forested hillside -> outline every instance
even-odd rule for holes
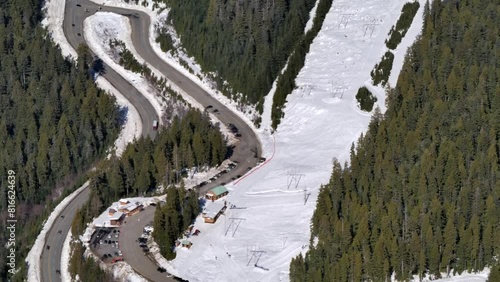
[[[133,197],[155,194],[158,186],[168,187],[167,192],[167,205],[158,209],[155,218],[157,230],[169,230],[163,234],[155,234],[155,238],[161,243],[170,242],[172,237],[177,238],[184,229],[199,213],[197,194],[193,192],[186,192],[182,184],[180,189],[173,187],[185,176],[184,171],[195,166],[199,168],[217,166],[229,155],[224,139],[217,125],[212,125],[205,114],[191,108],[183,117],[175,116],[169,127],[159,131],[154,141],[148,138],[141,138],[135,142],[128,145],[120,158],[112,157],[108,160],[103,160],[92,175],[90,184],[91,194],[89,199],[77,213],[72,224],[72,234],[81,235],[89,222],[100,214],[115,201],[123,197]],[[103,272],[95,273],[93,260],[83,260],[78,256],[72,255],[70,269],[72,276],[93,277],[93,281],[105,281],[100,279],[107,279],[107,274]],[[161,252],[168,257],[173,255],[170,251],[164,250],[166,245],[162,245]],[[81,244],[77,243],[75,249],[81,253]],[[171,219],[166,225],[165,218]],[[176,212],[171,213],[175,208]]]
[[[0,280],[20,281],[25,278],[25,267],[24,258],[41,228],[41,222],[53,208],[53,201],[67,188],[71,188],[79,174],[86,171],[91,165],[112,143],[118,132],[117,120],[118,112],[113,98],[105,94],[97,89],[89,73],[92,63],[92,59],[83,48],[79,50],[80,58],[77,67],[63,58],[39,24],[41,17],[41,1],[31,0],[2,0],[0,4],[0,136],[1,143],[0,158],[0,209],[1,219],[0,245],[5,246],[8,234],[6,230],[7,178],[7,170],[15,171],[16,211],[16,269],[22,269],[14,278],[7,273],[6,248],[0,248]]]
[[[314,5],[315,0],[256,0],[246,1],[230,0],[226,1],[218,0],[199,1],[195,0],[154,0],[158,2],[165,2],[170,9],[169,18],[181,37],[183,45],[187,50],[189,54],[193,56],[206,72],[216,72],[221,75],[217,82],[219,87],[227,94],[240,92],[244,94],[247,101],[251,103],[262,102],[262,97],[268,93],[274,80],[285,64],[288,57],[303,34],[305,25],[309,17],[309,12]],[[230,88],[223,84],[224,79],[230,84]],[[168,38],[162,37],[161,41],[169,42]]]
[[[433,1],[425,8],[423,34],[409,51],[396,87],[388,93],[388,109],[384,116],[379,112],[375,113],[367,132],[352,150],[350,164],[342,166],[335,161],[330,182],[321,188],[312,222],[312,240],[318,238],[304,258],[301,254],[290,263],[290,281],[387,281],[394,272],[398,280],[406,280],[412,275],[432,274],[439,277],[441,272],[479,270],[493,263],[500,255],[500,178],[499,170],[500,124],[500,3],[496,0],[468,1]]]

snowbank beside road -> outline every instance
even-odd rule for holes
[[[65,36],[63,30],[64,13],[66,2],[65,0],[47,0],[44,7],[45,17],[42,22],[42,26],[46,28],[49,32],[52,39],[61,49],[62,55],[65,57],[69,57],[73,59],[77,58],[77,53],[75,49],[70,45]]]
[[[40,258],[42,254],[43,248],[47,234],[54,222],[65,207],[82,191],[89,185],[89,180],[87,182],[71,194],[64,199],[58,204],[45,223],[33,246],[27,256],[26,261],[28,264],[28,281],[41,281],[40,264]]]

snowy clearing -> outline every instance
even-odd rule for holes
[[[366,83],[370,83],[370,72],[385,50],[385,40],[390,29],[397,20],[404,2],[395,0],[381,1],[357,1],[334,2],[326,18],[322,29],[314,41],[306,58],[306,63],[296,80],[298,87],[288,98],[285,110],[285,116],[274,135],[276,141],[274,157],[236,184],[226,186],[231,191],[225,199],[237,208],[228,208],[214,225],[203,223],[199,216],[194,228],[199,229],[201,234],[190,238],[193,244],[190,249],[178,248],[177,258],[164,266],[172,273],[190,281],[287,281],[290,259],[308,249],[310,219],[314,210],[319,186],[329,180],[334,156],[342,162],[348,161],[350,145],[366,130],[371,115],[358,109],[355,95],[358,88]],[[261,137],[270,131],[270,122],[267,118],[262,122]],[[272,138],[266,138],[264,144],[269,157],[273,152]],[[377,93],[378,105],[385,105],[385,93]],[[264,112],[270,112],[272,99],[265,99]],[[420,30],[422,21],[416,17],[413,29]],[[365,32],[366,25],[374,23],[374,32]],[[395,56],[402,56],[405,52],[399,52]],[[353,14],[347,17],[343,14]]]

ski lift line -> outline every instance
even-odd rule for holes
[[[234,181],[234,185],[236,185],[241,181],[252,174],[256,171],[263,167],[264,166],[272,160],[275,154],[275,147],[276,143],[275,141],[275,137],[273,134],[273,153],[271,157],[265,161],[257,168],[251,171],[239,179],[235,182]]]

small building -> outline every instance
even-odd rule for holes
[[[208,200],[210,200],[214,201],[228,194],[228,190],[223,186],[217,186],[208,191],[205,196]]]
[[[141,210],[142,206],[143,205],[139,205],[130,203],[129,204],[122,206],[121,205],[118,209],[118,211],[123,213],[128,217],[133,215],[137,213]]]
[[[203,218],[205,223],[215,223],[220,215],[225,211],[226,207],[226,202],[219,201],[217,202],[207,203],[203,210],[202,215]]]
[[[116,212],[111,216],[110,217],[110,225],[119,226],[121,225],[124,218],[125,218],[125,214],[121,212]]]
[[[188,240],[183,240],[182,243],[182,247],[185,247],[189,249],[192,245],[192,244],[193,243]]]

